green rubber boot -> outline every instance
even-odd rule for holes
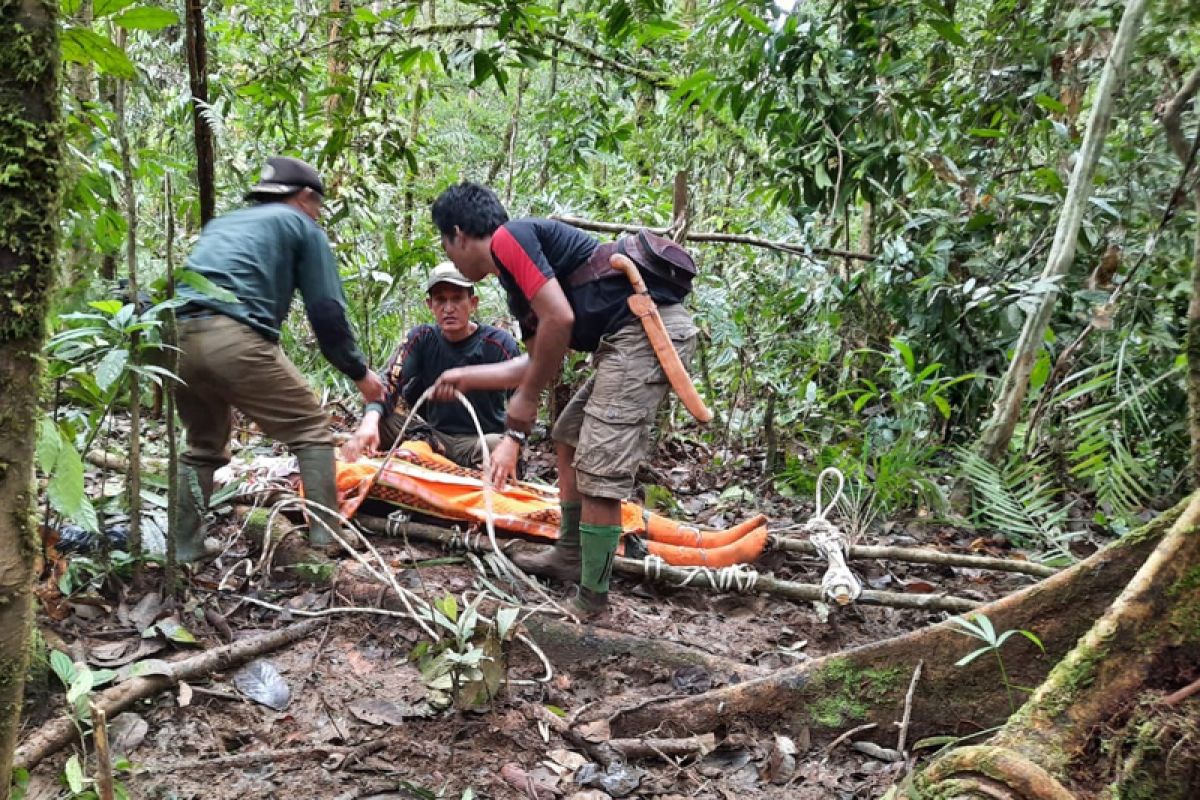
[[[334,542],[330,530],[341,532],[341,522],[337,515],[336,470],[333,446],[313,446],[294,451],[298,461],[306,499],[332,510],[328,512],[312,510],[307,511],[309,522],[309,543],[316,547],[326,547]]]
[[[580,589],[574,603],[575,611],[585,618],[595,618],[608,611],[608,592],[615,556],[621,533],[621,526],[616,526],[581,524],[582,566]]]
[[[219,543],[214,539],[205,537],[204,515],[208,509],[208,504],[213,492],[215,468],[210,466],[193,466],[180,464],[176,494],[176,532],[175,553],[177,563],[191,563],[216,555],[219,551]]]
[[[560,534],[558,539],[552,547],[540,547],[534,553],[517,552],[512,555],[513,562],[526,572],[564,582],[579,581],[583,562],[581,553],[580,526],[581,502],[575,501],[563,503],[561,509]]]

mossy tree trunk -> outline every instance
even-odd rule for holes
[[[54,275],[58,231],[62,132],[58,98],[59,48],[57,28],[58,6],[53,0],[0,0],[0,163],[4,163],[4,181],[0,183],[0,386],[5,387],[0,395],[0,799],[9,797],[12,756],[21,707],[33,614],[31,588],[36,547],[33,464],[46,311]]]
[[[1012,797],[1016,800],[1053,800],[1099,796],[1183,800],[1200,796],[1200,749],[1191,741],[1200,718],[1200,700],[1192,699],[1170,718],[1160,712],[1160,696],[1194,680],[1200,649],[1200,494],[1196,494],[1175,524],[1117,598],[1021,708],[987,744],[957,749],[934,761],[901,796],[912,799],[948,796],[970,798]],[[1111,783],[1104,795],[1096,795],[1096,787]],[[1136,761],[1136,768],[1126,768],[1125,758]],[[1097,755],[1112,753],[1102,761]]]
[[[684,736],[734,727],[742,721],[799,731],[808,727],[816,741],[866,722],[877,723],[873,735],[885,746],[895,745],[894,723],[902,718],[909,680],[918,663],[924,664],[912,705],[909,741],[936,734],[967,735],[1001,724],[1013,710],[995,661],[982,657],[960,667],[955,662],[980,645],[949,623],[941,624],[824,657],[756,679],[692,696],[622,707],[627,698],[597,705],[580,716],[580,725],[606,718],[614,738],[644,735]],[[1045,656],[1023,637],[1013,637],[1002,651],[1010,685],[1037,686],[1123,591],[1185,508],[1183,503],[1133,534],[1082,562],[1031,587],[973,611],[988,617],[998,632],[1014,629],[1032,630],[1045,644]]]

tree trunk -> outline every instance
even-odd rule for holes
[[[203,116],[209,104],[208,90],[207,46],[203,8],[203,0],[187,0],[185,18],[185,45],[192,98],[192,112],[197,161],[197,181],[199,194],[201,226],[207,223],[215,214],[215,155],[212,129]]]
[[[1192,294],[1188,308],[1186,353],[1187,360],[1188,425],[1190,437],[1190,484],[1193,489],[1200,488],[1200,189],[1193,180],[1191,187],[1195,215],[1194,226],[1192,277]],[[1193,101],[1200,86],[1200,66],[1194,70],[1169,103],[1162,116],[1162,121],[1168,142],[1176,156],[1186,168],[1194,158],[1193,150],[1195,143],[1189,145],[1183,133],[1181,119],[1184,109]],[[1200,142],[1200,130],[1196,138]]]
[[[947,790],[962,798],[996,798],[996,785],[1017,792],[1017,797],[1038,800],[1095,796],[1096,778],[1111,780],[1105,765],[1097,765],[1096,754],[1116,742],[1136,741],[1162,722],[1147,718],[1144,710],[1156,705],[1158,687],[1176,688],[1179,675],[1193,675],[1200,650],[1200,496],[1194,494],[1186,510],[1114,602],[1022,707],[987,745],[957,749],[931,764],[908,788],[910,798],[941,796]],[[1187,746],[1154,764],[1142,748],[1133,750],[1139,768],[1120,770],[1106,797],[1154,797],[1162,800],[1194,798],[1200,790],[1200,753],[1194,744]],[[1200,710],[1191,703],[1191,714],[1200,722]],[[1138,730],[1124,735],[1130,721]]]
[[[750,718],[755,724],[811,729],[816,738],[867,722],[877,723],[877,732],[890,731],[902,713],[909,678],[919,662],[924,662],[922,678],[912,706],[910,740],[932,734],[971,734],[1001,723],[1012,710],[995,663],[981,657],[959,668],[954,663],[979,645],[948,622],[832,655],[755,680],[686,698],[666,699],[622,711],[619,700],[586,713],[587,721],[609,717],[613,737],[638,736],[654,730],[664,737],[709,732]],[[1148,525],[1071,568],[1022,591],[983,606],[971,613],[988,617],[998,633],[1014,629],[1029,630],[1039,636],[1047,651],[1044,657],[1023,637],[1013,637],[1003,650],[1010,686],[1036,686],[1120,593],[1187,505],[1181,504]]]
[[[141,568],[139,563],[142,553],[141,528],[140,450],[141,444],[141,400],[140,375],[136,370],[140,348],[140,330],[130,333],[128,370],[130,429],[130,468],[126,474],[126,494],[129,519],[128,550],[134,561],[135,579],[140,582]],[[122,171],[122,191],[127,223],[126,252],[129,298],[135,310],[139,308],[139,288],[137,270],[137,234],[138,212],[132,152],[127,129],[127,108],[128,82],[118,79],[114,99],[115,132],[120,151]],[[127,33],[123,27],[118,33],[117,46],[124,51]]]
[[[1043,281],[1061,281],[1073,263],[1079,230],[1092,187],[1093,177],[1109,126],[1114,100],[1135,42],[1142,17],[1147,4],[1146,0],[1131,0],[1126,7],[1102,73],[1083,142],[1080,149],[1046,266],[1041,275]],[[1004,375],[991,418],[981,440],[981,453],[992,463],[1003,462],[1028,390],[1029,380],[1037,355],[1042,346],[1058,294],[1057,285],[1042,296],[1035,311],[1027,317],[1008,369]]]
[[[22,701],[33,613],[31,593],[34,561],[38,548],[32,476],[46,314],[53,281],[58,236],[62,138],[59,92],[58,4],[50,0],[6,0],[0,3],[0,151],[6,155],[6,177],[0,189],[0,387],[0,515],[0,799],[9,797],[12,759]]]

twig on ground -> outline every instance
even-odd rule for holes
[[[838,736],[825,749],[825,754],[828,755],[840,744],[857,734],[877,727],[877,723],[867,723],[851,729]]]
[[[897,750],[901,753],[907,755],[906,743],[910,722],[913,701],[916,688],[922,672],[924,661],[919,660],[914,670],[910,685],[905,698],[905,703],[898,739]]]
[[[99,800],[114,800],[114,781],[108,736],[107,718],[105,712],[94,703],[90,704],[94,725],[94,742],[97,765],[96,772],[96,786]]]
[[[1177,705],[1193,695],[1200,692],[1200,679],[1197,680],[1171,694],[1164,698],[1162,702],[1167,705],[1172,706]]]

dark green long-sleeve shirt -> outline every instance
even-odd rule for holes
[[[214,219],[205,226],[186,266],[237,297],[240,303],[225,303],[183,284],[177,293],[192,307],[203,307],[244,323],[268,339],[277,342],[296,289],[301,292],[309,319],[324,357],[338,370],[357,382],[368,370],[346,318],[344,293],[329,242],[321,228],[299,210],[278,201],[243,208]]]

